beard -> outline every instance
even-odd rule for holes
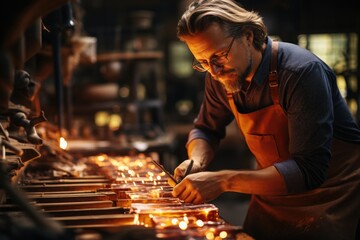
[[[247,76],[249,75],[252,68],[253,63],[253,59],[251,54],[249,52],[248,57],[247,65],[243,73],[239,74],[237,74],[235,69],[231,69],[224,71],[223,70],[219,76],[224,76],[223,80],[215,79],[215,80],[219,81],[223,86],[225,89],[227,93],[234,93],[240,91],[242,87],[246,81]]]

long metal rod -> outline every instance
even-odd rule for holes
[[[56,30],[52,32],[52,41],[53,53],[54,71],[54,75],[56,90],[57,103],[58,111],[58,125],[60,137],[62,136],[62,131],[64,124],[63,115],[64,111],[63,88],[63,81],[61,71],[62,66],[61,65],[61,32]]]

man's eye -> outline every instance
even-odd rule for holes
[[[219,56],[221,57],[213,58],[211,62],[215,64],[221,64],[227,61],[226,57],[224,56]]]
[[[206,61],[197,61],[202,65],[203,65],[207,66],[208,64],[208,62]]]

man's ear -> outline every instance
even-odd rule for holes
[[[254,35],[252,31],[249,29],[247,28],[243,30],[243,35],[244,35],[246,40],[249,45],[251,45],[253,42]]]

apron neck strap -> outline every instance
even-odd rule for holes
[[[274,104],[278,104],[279,103],[278,88],[277,68],[278,50],[278,43],[277,41],[273,41],[272,44],[272,50],[270,67],[269,78],[269,84],[271,92],[272,98]]]

